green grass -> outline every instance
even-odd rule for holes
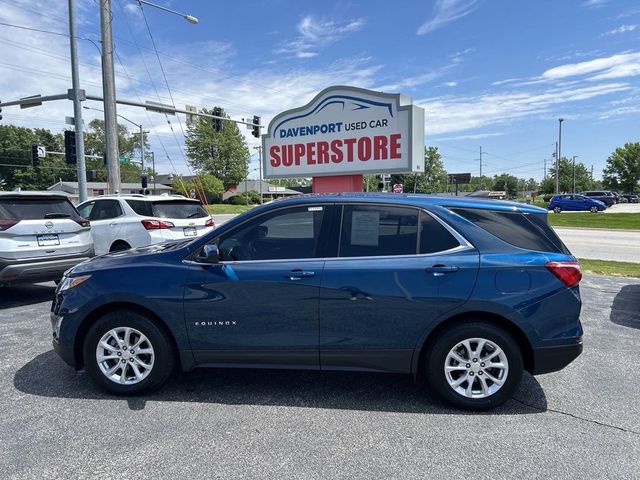
[[[212,215],[219,214],[240,214],[250,210],[255,207],[252,205],[242,205],[220,204],[211,204],[206,206],[207,211]]]
[[[604,275],[630,277],[640,278],[640,263],[621,262],[613,261],[583,259],[579,259],[580,264],[584,272]]]
[[[601,213],[594,214],[589,212],[581,213],[559,213],[561,214],[549,213],[548,218],[549,224],[556,227],[574,227],[591,228],[614,229],[640,229],[640,213],[617,213],[613,214]]]

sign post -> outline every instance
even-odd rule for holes
[[[409,98],[399,94],[389,94],[345,86],[334,86],[323,90],[308,105],[280,113],[270,122],[267,133],[262,137],[265,178],[280,178],[313,177],[313,193],[362,191],[362,178],[364,174],[404,173],[420,173],[424,171],[424,110],[412,104]]]
[[[448,180],[449,184],[455,184],[455,195],[458,196],[458,184],[469,184],[471,181],[471,173],[458,173],[456,174],[448,174]]]

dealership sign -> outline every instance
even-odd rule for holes
[[[325,89],[306,106],[281,113],[270,122],[267,134],[262,136],[265,178],[304,177],[377,173],[397,173],[420,172],[424,171],[424,110],[411,104],[411,100],[401,94],[387,94],[353,87],[338,86]]]

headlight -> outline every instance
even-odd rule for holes
[[[73,277],[69,277],[65,276],[62,280],[59,285],[58,290],[60,292],[73,288],[79,285],[90,278],[92,275],[82,275],[84,276]]]

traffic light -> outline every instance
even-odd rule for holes
[[[36,168],[40,167],[39,166],[38,145],[36,144],[32,144],[31,147],[31,159],[32,165]]]
[[[65,160],[67,164],[77,164],[76,149],[76,135],[74,131],[65,130],[64,134],[65,154]]]
[[[219,118],[213,118],[212,121],[213,128],[215,132],[220,132],[222,129],[222,120]],[[214,107],[213,110],[213,115],[217,117],[221,117],[222,115],[222,108],[218,107]]]
[[[0,107],[0,120],[2,120],[2,107]],[[2,103],[2,102],[0,98],[0,103]]]
[[[142,189],[147,189],[148,185],[148,175],[145,173],[144,172],[141,176],[141,183]]]
[[[253,124],[252,135],[257,138],[261,137],[260,136],[260,127],[259,129],[260,123],[260,117],[258,116],[253,116]]]
[[[86,174],[87,180],[92,182],[97,180],[97,170],[87,170]]]

